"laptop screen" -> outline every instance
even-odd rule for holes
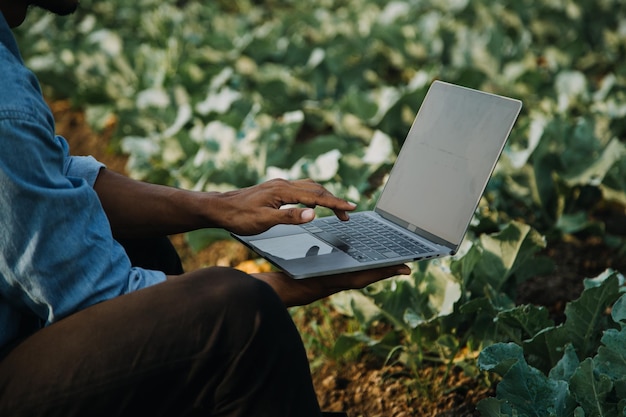
[[[409,229],[418,228],[456,246],[460,244],[521,107],[520,101],[436,81],[431,87],[423,102],[390,175],[376,208],[408,224]]]

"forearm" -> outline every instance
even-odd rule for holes
[[[348,220],[347,211],[354,210],[355,205],[334,196],[320,185],[310,180],[301,180],[289,181],[276,179],[254,186],[222,193],[194,192],[136,181],[111,171],[102,169],[94,185],[111,225],[114,235],[120,237],[140,237],[159,236],[180,233],[201,228],[218,227],[239,234],[258,234],[278,224],[301,224],[312,220],[316,216],[312,208],[318,205],[331,208],[341,220]],[[307,207],[293,207],[299,204]]]
[[[215,220],[211,220],[210,212],[219,212],[219,193],[202,193],[183,190],[170,187],[146,183],[134,180],[104,168],[99,174],[94,186],[111,226],[114,236],[127,238],[171,235],[201,228],[219,226]]]

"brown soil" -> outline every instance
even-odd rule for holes
[[[407,372],[399,366],[387,366],[377,358],[364,354],[358,360],[346,361],[323,360],[313,371],[314,382],[322,408],[327,411],[345,411],[352,417],[396,417],[419,416],[454,417],[479,416],[474,407],[478,401],[493,394],[493,389],[483,375],[469,377],[456,367],[449,370],[442,366],[427,363],[418,372],[420,377],[416,379],[407,377]],[[532,279],[520,286],[517,302],[548,306],[558,321],[566,303],[580,296],[583,278],[594,277],[607,268],[626,271],[626,259],[608,248],[598,238],[570,238],[548,246],[544,254],[555,260],[556,268],[552,275]],[[83,114],[79,111],[74,111],[66,101],[60,101],[50,104],[57,120],[57,131],[69,140],[73,154],[82,155],[90,154],[105,163],[111,169],[124,173],[126,158],[111,151],[108,141],[116,123],[114,119],[101,134],[95,134],[86,126]],[[251,272],[260,268],[268,268],[266,264],[255,261],[251,253],[236,242],[219,242],[198,253],[193,253],[187,245],[182,235],[171,237],[180,253],[187,271],[210,265],[225,265],[236,266]],[[303,328],[306,322],[295,320],[303,333],[309,330]],[[340,328],[342,318],[338,316],[333,321]]]

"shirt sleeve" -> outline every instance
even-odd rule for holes
[[[165,275],[161,272],[132,268],[123,248],[113,239],[108,221],[93,187],[102,164],[89,157],[70,157],[67,142],[56,135],[53,117],[43,98],[36,77],[24,65],[11,31],[0,12],[0,331],[0,351],[12,341],[31,333],[43,325],[51,323],[91,305],[165,280]]]
[[[80,178],[84,179],[90,187],[93,187],[97,178],[99,171],[106,166],[91,156],[68,156],[66,159],[66,166],[65,170],[66,176]]]
[[[9,300],[15,309],[33,311],[46,325],[93,304],[166,280],[162,272],[132,268],[123,248],[113,239],[109,224],[93,186],[102,164],[90,157],[69,157],[66,140],[54,135],[54,126],[36,112],[0,111],[0,135],[4,152],[0,159],[0,209],[3,214],[4,231],[0,236],[0,300]]]

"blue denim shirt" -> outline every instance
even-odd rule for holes
[[[24,66],[12,33],[1,12],[0,14],[0,317],[0,351],[14,340],[91,305],[165,280],[164,273],[132,267],[124,249],[113,239],[109,223],[93,186],[99,171],[104,166],[91,157],[73,157],[69,155],[68,143],[61,137],[56,135],[53,117],[43,98],[36,77]]]

